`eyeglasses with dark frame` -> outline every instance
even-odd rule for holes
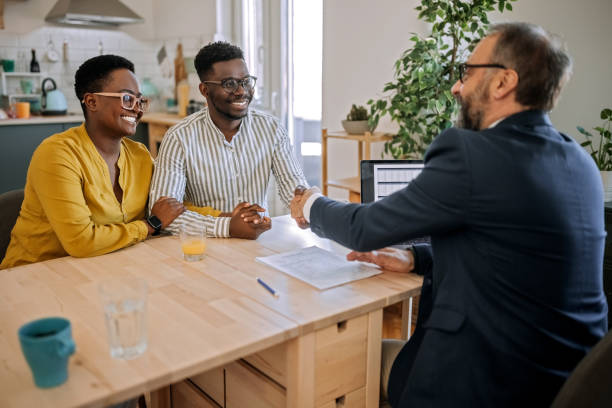
[[[468,68],[491,68],[508,69],[507,67],[501,64],[473,64],[463,63],[458,65],[459,75],[459,79],[461,83],[464,83],[463,78]]]
[[[140,111],[145,112],[148,110],[150,103],[149,99],[142,96],[138,97],[130,93],[124,92],[115,93],[109,92],[95,92],[94,95],[97,95],[111,97],[116,97],[120,98],[121,106],[125,109],[129,110],[133,110],[137,103]]]
[[[209,84],[220,85],[225,91],[229,93],[233,93],[237,91],[238,87],[241,86],[247,91],[252,91],[256,83],[257,77],[252,76],[248,76],[241,79],[231,78],[227,78],[220,81],[201,81],[205,84]]]

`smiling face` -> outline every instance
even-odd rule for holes
[[[143,114],[137,104],[131,109],[126,109],[122,107],[121,98],[112,96],[93,95],[96,99],[96,118],[99,123],[113,133],[121,136],[131,135],[135,134],[137,125]],[[124,92],[140,97],[141,95],[138,81],[135,75],[127,69],[118,69],[111,72],[101,91],[99,92],[118,93]]]
[[[247,115],[248,111],[248,107],[253,97],[253,91],[239,86],[234,93],[227,92],[220,84],[200,83],[200,91],[207,99],[209,111],[213,117],[230,121],[239,120]],[[217,62],[213,64],[211,72],[206,75],[205,81],[221,81],[229,78],[242,79],[248,76],[249,72],[245,62],[241,59],[233,59],[231,60]]]

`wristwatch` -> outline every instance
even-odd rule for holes
[[[162,223],[160,219],[154,215],[151,215],[146,219],[148,224],[154,229],[154,231],[151,235],[155,236],[159,235],[162,227]]]

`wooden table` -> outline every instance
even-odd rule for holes
[[[237,360],[282,347],[286,355],[286,371],[278,382],[286,392],[283,399],[289,407],[330,406],[341,395],[348,395],[356,370],[365,376],[365,386],[359,390],[368,407],[377,406],[380,369],[380,348],[383,307],[418,294],[421,284],[420,276],[388,273],[322,291],[258,262],[253,258],[313,245],[336,251],[343,251],[338,245],[298,228],[288,216],[273,218],[273,228],[254,241],[234,239],[209,239],[206,259],[200,262],[183,262],[177,237],[152,239],[104,256],[80,259],[68,257],[0,271],[0,405],[14,407],[50,407],[103,406],[153,391]],[[124,275],[144,277],[149,285],[148,319],[149,323],[149,345],[146,353],[132,361],[113,360],[109,355],[103,313],[96,286],[103,279]],[[35,387],[28,367],[22,355],[16,333],[24,322],[45,316],[64,316],[71,321],[78,352],[70,359],[69,380],[60,387],[44,390]],[[336,334],[349,336],[360,326],[365,332],[363,339],[353,338],[352,343],[368,352],[363,365],[354,358],[355,349],[335,346]],[[273,297],[254,281],[257,275],[281,293],[279,298]],[[351,378],[336,386],[343,373]],[[158,406],[168,402],[162,399],[153,401]]]

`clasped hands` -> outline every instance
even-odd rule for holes
[[[305,218],[303,213],[304,205],[308,199],[312,194],[319,193],[320,195],[320,190],[316,187],[307,188],[303,186],[298,185],[295,189],[293,198],[290,203],[291,217],[295,220],[297,224],[300,228],[305,229],[309,227],[309,223]]]
[[[259,212],[265,212],[265,209],[257,204],[251,204],[247,202],[240,202],[231,213],[223,213],[219,216],[226,216],[231,217],[229,229],[230,237],[249,239],[256,239],[262,233],[270,229],[272,225],[270,217],[260,215]]]

